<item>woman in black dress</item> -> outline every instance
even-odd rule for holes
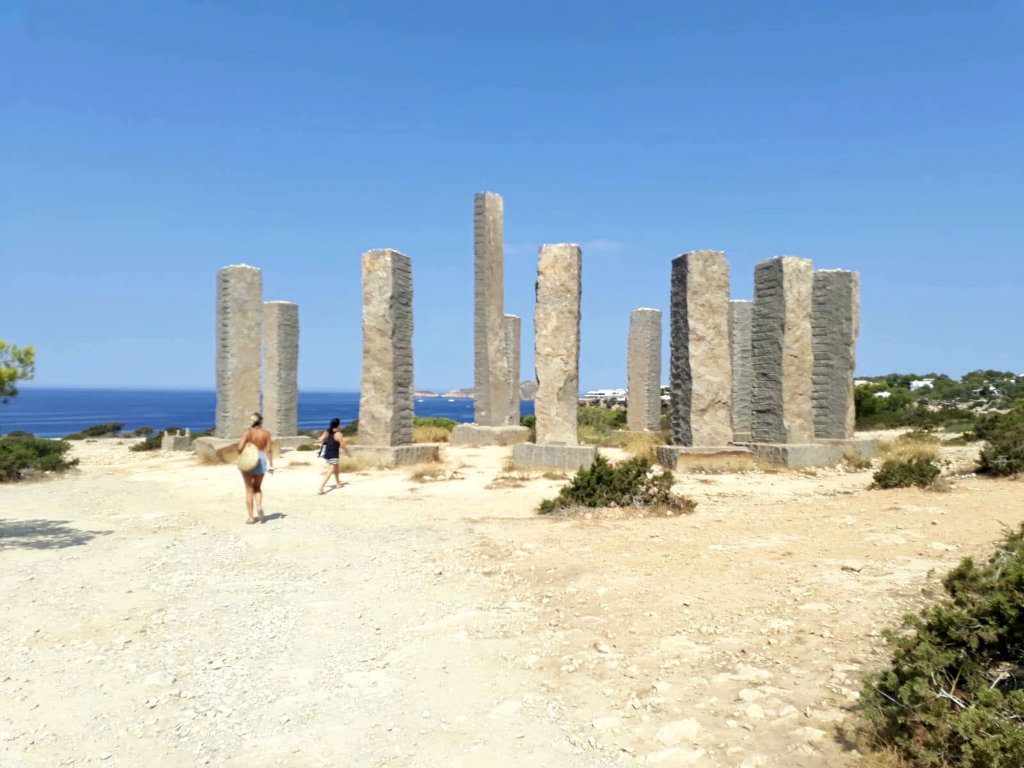
[[[326,492],[325,487],[329,478],[333,474],[335,481],[335,488],[340,487],[341,483],[338,464],[340,450],[350,457],[351,454],[346,444],[340,428],[340,419],[333,417],[328,428],[323,432],[318,441],[323,447],[321,455],[327,463],[322,482],[318,492],[321,496]]]

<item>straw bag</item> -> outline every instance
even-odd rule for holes
[[[242,450],[236,460],[236,465],[242,472],[249,472],[255,468],[259,461],[259,452],[254,444],[248,443]]]

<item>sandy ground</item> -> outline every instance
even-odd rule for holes
[[[764,767],[856,766],[860,757],[840,738],[838,727],[855,706],[860,673],[883,663],[881,631],[936,587],[938,575],[966,555],[984,555],[1005,526],[1024,521],[1021,482],[963,478],[948,493],[867,490],[871,472],[759,473],[683,477],[677,489],[699,502],[695,514],[681,518],[546,519],[532,511],[560,482],[542,478],[498,481],[508,449],[447,449],[445,479],[417,483],[406,470],[349,474],[342,489],[317,497],[318,471],[310,454],[291,453],[266,483],[266,525],[243,526],[242,486],[236,469],[198,465],[190,455],[129,454],[125,440],[78,443],[80,469],[61,478],[0,487],[0,766],[28,766],[596,766],[629,765]]]

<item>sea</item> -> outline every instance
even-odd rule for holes
[[[101,389],[22,387],[17,395],[0,406],[0,433],[26,431],[41,437],[61,437],[95,424],[121,422],[126,432],[146,426],[159,430],[169,427],[188,428],[195,432],[211,429],[215,422],[215,391],[187,390]],[[325,428],[333,417],[341,418],[343,426],[358,417],[359,392],[300,392],[298,411],[299,428],[304,431]],[[413,405],[417,417],[445,417],[461,423],[473,422],[473,400],[469,398],[415,397]],[[521,414],[533,414],[533,400],[521,402]]]

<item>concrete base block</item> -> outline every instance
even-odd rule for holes
[[[734,432],[732,442],[737,444],[742,443],[747,443],[751,442],[752,437],[750,432]]]
[[[371,466],[382,468],[390,468],[431,462],[440,460],[440,444],[434,443],[424,443],[396,446],[351,445],[350,449],[353,458],[359,462]]]
[[[177,435],[163,434],[161,440],[161,451],[190,451],[192,447],[192,438],[188,435]]]
[[[748,448],[733,445],[723,446],[705,446],[699,447],[666,445],[657,447],[656,454],[658,463],[673,471],[682,472],[739,472],[753,469],[755,465],[755,454]]]
[[[528,443],[519,443],[513,447],[513,464],[516,471],[547,470],[577,471],[582,468],[590,467],[597,455],[597,446],[585,445],[555,445]]]
[[[744,446],[752,450],[757,460],[792,468],[811,467],[827,467],[839,464],[843,458],[843,447],[837,444],[821,442],[819,443],[795,443],[791,444],[771,443],[745,443]]]
[[[869,461],[875,457],[877,448],[876,441],[864,438],[850,438],[848,439],[821,439],[821,442],[828,445],[836,445],[840,447],[844,458],[859,461]]]
[[[496,445],[501,446],[507,446],[530,441],[530,429],[523,426],[508,426],[494,427],[471,424],[459,424],[452,431],[449,441],[452,446],[476,447]]]

